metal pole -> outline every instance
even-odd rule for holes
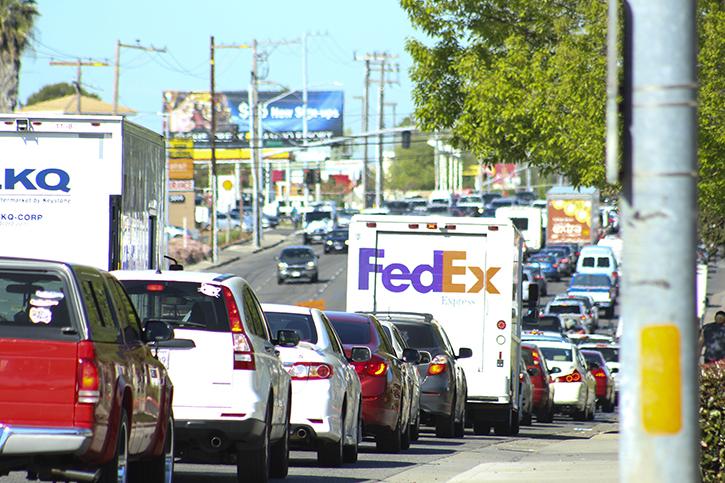
[[[382,207],[383,173],[383,143],[384,137],[382,133],[378,135],[377,163],[375,183],[375,207]],[[380,130],[384,129],[384,97],[385,75],[385,67],[386,65],[385,56],[380,63],[380,80],[378,98],[378,129]]]
[[[260,176],[259,147],[257,124],[259,121],[257,82],[257,39],[252,40],[252,66],[250,82],[249,102],[250,104],[250,150],[252,161],[253,186],[252,213],[253,242],[256,249],[261,247],[261,233],[259,220],[261,185],[262,181]]]
[[[368,130],[369,104],[370,67],[370,60],[366,59],[365,62],[365,73],[363,99],[362,122],[362,132],[366,134]],[[368,209],[368,191],[369,187],[368,182],[368,138],[366,135],[364,139],[363,152],[362,178],[363,198],[363,207]]]
[[[77,82],[76,103],[76,113],[80,114],[81,112],[82,85],[81,81],[82,77],[81,61],[79,58],[77,61],[77,77],[76,84]]]
[[[117,39],[115,54],[114,75],[113,107],[113,114],[116,115],[118,114],[119,95],[119,88],[120,66],[120,56],[121,42]]]
[[[620,479],[623,483],[644,482],[670,483],[700,481],[699,456],[697,347],[695,292],[696,201],[696,54],[695,3],[688,0],[629,0],[633,19],[632,164],[632,194],[626,196],[624,232],[624,270],[621,316],[625,322],[622,346],[622,391],[620,459]]]
[[[617,183],[619,177],[618,168],[618,161],[619,131],[617,98],[618,90],[618,68],[619,58],[617,44],[618,16],[618,5],[621,0],[608,0],[607,55],[607,88],[606,127],[607,131],[606,144],[606,181],[612,184]]]
[[[219,254],[218,249],[217,205],[217,180],[216,157],[216,145],[215,141],[216,131],[216,122],[215,81],[214,37],[210,36],[210,93],[211,111],[210,148],[211,171],[210,175],[211,197],[211,214],[212,236],[212,262],[217,263]],[[226,222],[230,223],[229,218]]]

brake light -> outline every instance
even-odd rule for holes
[[[428,367],[427,374],[433,376],[438,375],[444,373],[447,369],[447,360],[445,356],[441,355],[438,355],[433,358]]]
[[[388,366],[384,360],[379,356],[373,355],[370,361],[364,363],[360,362],[360,363],[353,362],[356,372],[360,376],[366,375],[375,377],[386,376]]]
[[[582,320],[586,320],[587,316],[585,315],[581,315],[580,318]]]
[[[544,277],[540,275],[536,275],[534,278],[536,279],[534,280],[542,280],[543,278]]]
[[[77,402],[81,404],[95,404],[99,402],[100,398],[100,382],[98,368],[95,363],[95,352],[92,342],[88,341],[80,341],[78,349],[77,398]]]
[[[569,263],[569,259],[568,258],[564,258],[560,261],[563,263]]]
[[[222,288],[226,308],[228,313],[230,329],[232,333],[233,359],[233,369],[238,370],[256,370],[253,347],[249,338],[244,332],[240,313],[232,292],[227,286]]]
[[[600,368],[599,369],[595,369],[592,371],[591,371],[595,378],[606,378],[606,375],[604,371]]]
[[[366,227],[371,228],[375,228],[376,226],[376,222],[367,222],[366,225]]]
[[[580,382],[582,379],[582,375],[576,370],[575,369],[572,373],[565,376],[561,376],[556,379],[557,382],[565,382],[569,383],[574,382]]]
[[[333,372],[332,366],[323,363],[313,362],[297,362],[291,366],[288,370],[292,380],[321,380],[328,379],[332,376]]]
[[[417,229],[419,228],[419,224],[415,223],[412,223],[408,225],[409,229]]]
[[[426,226],[429,229],[437,229],[438,226],[437,223],[427,223]]]
[[[612,277],[613,279],[617,279],[618,278],[618,274],[615,270],[615,272],[612,272]]]
[[[231,332],[236,333],[243,333],[244,329],[242,323],[240,313],[232,292],[227,286],[223,287],[223,292],[225,304],[228,314]]]
[[[149,283],[151,284],[147,284],[146,289],[149,292],[160,292],[164,291],[165,288],[163,284],[157,284]]]

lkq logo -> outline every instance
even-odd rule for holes
[[[25,169],[17,170],[10,167],[0,171],[0,189],[11,191],[22,189],[33,191],[39,190],[69,192],[70,175],[65,171],[61,169],[52,168],[40,170],[32,169]]]
[[[470,265],[465,265],[466,257],[466,251],[433,251],[433,257],[432,264],[421,264],[414,267],[410,267],[402,263],[376,264],[374,260],[380,261],[385,255],[385,249],[361,248],[359,254],[358,289],[363,290],[370,290],[370,274],[380,273],[382,286],[388,291],[397,293],[406,291],[410,288],[420,293],[438,292],[447,293],[478,293],[484,290],[491,295],[500,293],[491,280],[501,267],[490,267],[484,271],[482,267]],[[465,276],[469,271],[477,279],[473,285],[468,286],[464,283],[460,283],[460,277]]]

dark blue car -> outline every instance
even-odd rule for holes
[[[560,281],[561,277],[558,268],[558,260],[556,256],[550,255],[539,254],[531,257],[528,261],[530,263],[538,263],[543,273],[547,280],[551,280]]]

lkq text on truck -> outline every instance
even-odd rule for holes
[[[520,392],[519,385],[519,364],[522,308],[521,271],[523,239],[509,219],[410,216],[355,215],[350,223],[347,292],[347,310],[371,312],[410,312],[429,313],[443,325],[457,354],[462,347],[471,348],[473,356],[457,360],[464,370],[468,386],[466,398],[467,419],[476,434],[488,434],[492,426],[498,434],[509,435],[518,433]]]
[[[53,260],[88,265],[107,270],[156,268],[164,249],[165,156],[163,139],[160,135],[117,116],[65,115],[32,114],[29,118],[3,113],[0,117],[0,232],[3,256]]]

